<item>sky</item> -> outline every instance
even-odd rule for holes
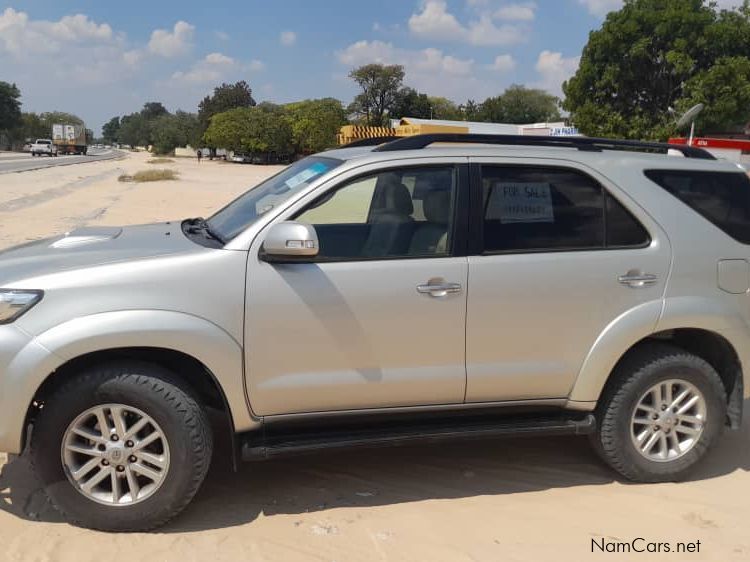
[[[608,11],[619,8],[623,0],[263,0],[180,2],[169,0],[143,1],[19,0],[5,4],[0,0],[0,80],[19,85],[24,111],[66,111],[80,116],[96,133],[110,117],[138,111],[146,101],[161,101],[169,110],[197,111],[198,102],[219,84],[244,79],[251,85],[256,100],[280,103],[329,96],[348,103],[358,91],[347,75],[352,68],[368,63],[403,64],[406,72],[405,84],[430,95],[444,96],[458,103],[500,94],[511,83],[541,88],[559,96],[562,82],[574,73],[590,31],[599,27]],[[740,0],[718,0],[722,8],[734,6]]]

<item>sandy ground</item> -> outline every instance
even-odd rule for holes
[[[0,476],[0,561],[72,562],[246,561],[463,561],[708,560],[717,562],[750,560],[750,446],[750,423],[746,421],[741,431],[726,434],[707,462],[703,463],[688,483],[637,486],[623,482],[597,460],[584,439],[570,438],[491,441],[323,454],[242,466],[233,474],[223,445],[201,491],[185,513],[157,533],[115,535],[81,530],[65,524],[47,503],[23,456],[4,462]],[[0,176],[0,247],[68,230],[78,225],[134,223],[207,214],[276,169],[209,162],[179,161],[170,166],[180,170],[180,181],[145,184],[119,183],[116,176],[146,168],[145,155],[129,155],[125,160]],[[592,554],[592,541],[630,541],[639,537],[676,548],[678,542],[701,542],[698,553]]]

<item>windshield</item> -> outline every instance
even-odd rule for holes
[[[309,185],[314,181],[326,173],[342,164],[341,160],[316,156],[312,156],[299,161],[289,166],[278,173],[245,193],[207,220],[211,230],[225,241],[230,240],[239,234],[264,214],[285,201]]]

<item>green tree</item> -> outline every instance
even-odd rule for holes
[[[132,147],[139,146],[148,146],[151,142],[151,127],[149,122],[141,113],[134,113],[134,114],[123,116],[121,120],[121,124],[119,132],[119,139],[121,143],[128,145]]]
[[[119,137],[120,123],[120,116],[115,116],[102,126],[102,135],[104,142],[109,143],[114,143],[118,142]]]
[[[287,155],[292,153],[292,129],[285,114],[283,109],[272,104],[263,104],[262,106],[247,108],[238,108],[217,114],[211,120],[209,126],[203,136],[205,142],[210,145],[239,152],[262,153],[266,154],[271,153]]]
[[[523,86],[514,84],[507,88],[501,95],[488,98],[482,103],[480,111],[483,121],[492,122],[518,124],[544,122],[559,120],[560,118],[558,98],[542,90],[536,89],[530,89]]]
[[[20,91],[16,85],[0,81],[0,130],[8,131],[21,125],[21,112]]]
[[[148,120],[153,120],[169,113],[165,106],[160,102],[146,102],[143,107],[140,113]]]
[[[174,114],[167,113],[158,117],[150,122],[151,138],[154,150],[158,154],[169,154],[173,153],[176,147],[189,145],[194,146],[198,145],[200,138],[200,126],[196,115],[182,111],[178,111]]]
[[[481,106],[471,99],[468,99],[466,103],[459,106],[459,109],[463,115],[465,121],[482,121],[483,117],[481,113]]]
[[[252,95],[252,90],[246,81],[240,81],[233,84],[223,83],[214,89],[213,94],[205,97],[199,104],[198,117],[205,130],[214,115],[236,108],[245,108],[255,106],[256,103]]]
[[[703,103],[705,108],[700,115],[701,130],[725,131],[745,125],[750,119],[750,59],[746,57],[722,57],[711,67],[692,76],[684,86],[683,98],[677,104],[678,111],[684,111],[698,103]]]
[[[399,65],[368,64],[352,70],[349,75],[358,85],[362,91],[355,98],[349,108],[349,112],[362,117],[366,124],[377,126],[385,125],[389,113],[393,108],[404,79],[404,67]]]
[[[570,112],[573,123],[586,135],[634,138],[664,138],[674,131],[674,121],[667,111],[668,106],[684,107],[696,99],[705,99],[716,107],[706,110],[706,123],[723,124],[736,119],[745,119],[734,103],[725,98],[737,95],[731,88],[723,89],[710,95],[706,88],[718,85],[716,80],[731,78],[733,84],[742,87],[742,82],[726,73],[735,70],[744,71],[744,64],[738,59],[750,56],[750,10],[747,2],[737,11],[718,10],[715,3],[705,3],[701,0],[626,0],[621,10],[610,13],[600,29],[591,33],[582,53],[580,65],[575,75],[562,86],[566,97],[562,107]],[[711,70],[717,63],[721,68]]]
[[[408,117],[428,119],[431,117],[431,107],[429,99],[426,94],[417,92],[414,88],[405,87],[400,89],[396,97],[393,105],[389,112],[390,116],[397,119]]]
[[[461,120],[463,116],[458,106],[452,101],[444,97],[429,96],[428,99],[431,113],[429,117],[433,119],[454,120]]]
[[[347,123],[345,113],[340,101],[332,98],[316,99],[287,104],[284,108],[289,123],[291,127],[294,152],[300,154],[308,154],[322,151],[335,145],[337,136],[341,126]]]

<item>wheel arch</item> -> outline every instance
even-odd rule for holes
[[[608,325],[591,348],[569,393],[567,407],[576,410],[592,411],[609,384],[618,365],[644,344],[655,341],[668,343],[702,358],[712,365],[722,379],[729,399],[729,425],[736,428],[740,423],[745,391],[743,365],[750,365],[750,355],[743,353],[743,345],[747,338],[747,328],[735,310],[729,309],[714,299],[693,299],[680,298],[645,303],[628,311]]]

